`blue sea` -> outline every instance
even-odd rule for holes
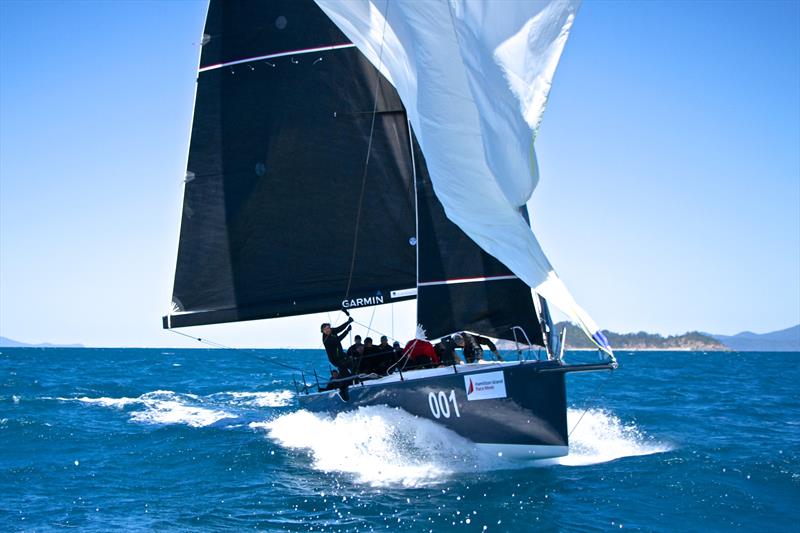
[[[317,350],[89,349],[0,348],[0,531],[247,531],[610,531],[800,531],[800,353],[714,353],[658,352],[619,353],[620,370],[568,375],[571,456],[543,464],[516,462],[481,454],[460,437],[428,421],[385,407],[372,407],[334,417],[311,414],[297,409],[292,370],[272,364],[324,368],[324,353]],[[568,352],[567,360],[582,361],[595,355]]]

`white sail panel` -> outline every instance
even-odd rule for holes
[[[544,110],[552,78],[579,3],[561,0],[551,1],[482,2],[474,0],[436,0],[412,2],[377,0],[315,0],[325,12],[398,90],[427,162],[435,192],[450,219],[474,241],[581,326],[600,347],[611,352],[593,321],[577,304],[557,276],[518,208],[530,198],[538,179],[533,140]]]

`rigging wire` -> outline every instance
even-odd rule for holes
[[[193,336],[173,329],[168,329],[167,331],[195,340],[215,348],[234,351],[240,351],[244,349],[238,348],[231,347],[212,341],[198,337]],[[289,365],[270,359],[265,358],[261,356],[256,355],[257,358],[268,364],[272,364],[296,371],[303,372],[303,369]]]
[[[599,394],[603,387],[607,384],[610,379],[610,373],[605,380],[600,381],[594,391],[590,397],[595,398]],[[590,407],[588,405],[583,411],[581,415],[578,420],[568,434],[568,440],[581,422],[588,411]]]
[[[379,69],[382,64],[382,57],[385,39],[385,30],[388,17],[389,0],[386,0],[386,5],[384,17],[378,66],[376,70],[375,94],[367,150],[362,178],[362,183],[360,192],[353,239],[353,250],[349,274],[345,294],[345,300],[349,297],[355,265],[357,251],[359,228],[366,185],[368,167],[370,158],[376,117],[381,76]]]
[[[381,330],[373,329],[375,330],[371,330],[381,335],[385,335],[386,336],[394,341],[398,341],[399,343],[399,339],[397,339],[392,335],[387,335],[386,333],[379,331]],[[371,326],[360,322],[354,319],[353,323],[361,326],[368,329],[369,332]]]
[[[377,306],[373,306],[372,308],[372,312],[368,327],[367,328],[367,335],[368,337],[371,331],[372,331],[371,327],[373,322]]]

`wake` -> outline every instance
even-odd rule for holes
[[[264,421],[264,409],[288,407],[293,402],[294,394],[287,390],[256,392],[221,392],[204,396],[160,390],[135,397],[103,397],[49,398],[56,400],[124,411],[131,422],[146,425],[182,425],[199,428],[221,423],[241,427],[248,422],[241,413],[249,411],[250,428],[266,432],[268,438],[284,449],[300,451],[309,456],[312,468],[324,472],[342,472],[353,476],[357,482],[373,486],[401,486],[412,487],[437,485],[458,474],[522,468],[555,466],[576,467],[603,463],[626,457],[647,455],[669,451],[673,447],[649,437],[633,423],[625,423],[612,413],[601,409],[578,410],[568,409],[568,428],[573,431],[570,437],[570,454],[565,457],[541,460],[516,460],[499,456],[477,447],[470,441],[434,422],[411,415],[401,409],[382,406],[361,407],[356,410],[332,415],[304,411],[269,411],[268,420]]]
[[[325,472],[342,472],[354,475],[358,482],[374,486],[400,485],[410,487],[430,485],[442,482],[451,474],[485,469],[499,459],[480,452],[471,442],[431,421],[413,416],[400,409],[383,406],[368,406],[331,417],[302,410],[281,416],[269,422],[251,423],[250,427],[266,429],[268,437],[284,448],[307,451],[311,456],[313,468]]]
[[[671,450],[670,446],[647,438],[634,424],[624,424],[618,417],[604,410],[592,409],[587,412],[571,436],[569,456],[537,461],[507,459],[478,448],[471,442],[434,422],[411,415],[400,409],[383,406],[370,406],[332,416],[301,410],[279,416],[270,421],[250,423],[250,427],[264,430],[269,438],[284,449],[306,452],[311,460],[311,467],[322,472],[340,472],[352,475],[357,482],[377,487],[388,486],[418,487],[436,485],[447,481],[450,476],[462,473],[560,465],[570,467],[598,464],[626,457],[652,454]],[[568,409],[568,428],[573,428],[583,412],[576,409]]]

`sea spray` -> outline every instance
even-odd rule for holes
[[[413,416],[402,410],[383,406],[370,406],[339,414],[334,417],[302,410],[262,423],[253,423],[250,427],[265,428],[270,438],[285,448],[308,451],[314,468],[326,472],[336,471],[353,474],[356,481],[373,486],[425,486],[443,483],[453,473],[491,469],[501,460],[496,457],[480,451],[469,441],[433,422]]]
[[[570,452],[568,456],[559,458],[553,461],[566,466],[579,466],[600,463],[631,456],[647,455],[671,450],[671,446],[649,439],[635,424],[622,422],[617,416],[606,410],[593,408],[582,410],[570,408],[568,412],[568,429],[573,432],[570,436]]]
[[[279,391],[253,392],[223,392],[210,395],[208,398],[218,401],[226,402],[232,405],[236,405],[254,407],[282,407],[290,405],[294,397],[293,392],[286,390]]]
[[[284,448],[309,452],[312,468],[325,472],[342,472],[352,474],[357,482],[375,486],[428,486],[443,483],[453,474],[551,465],[578,466],[600,463],[629,456],[646,455],[670,450],[668,445],[648,440],[634,424],[625,424],[610,412],[590,408],[581,419],[582,410],[568,409],[569,428],[577,427],[572,436],[569,456],[551,460],[516,460],[503,458],[479,449],[471,442],[434,422],[411,415],[400,409],[381,406],[370,406],[332,416],[302,410],[280,416],[272,421],[251,423],[250,427],[266,429],[269,437]]]

